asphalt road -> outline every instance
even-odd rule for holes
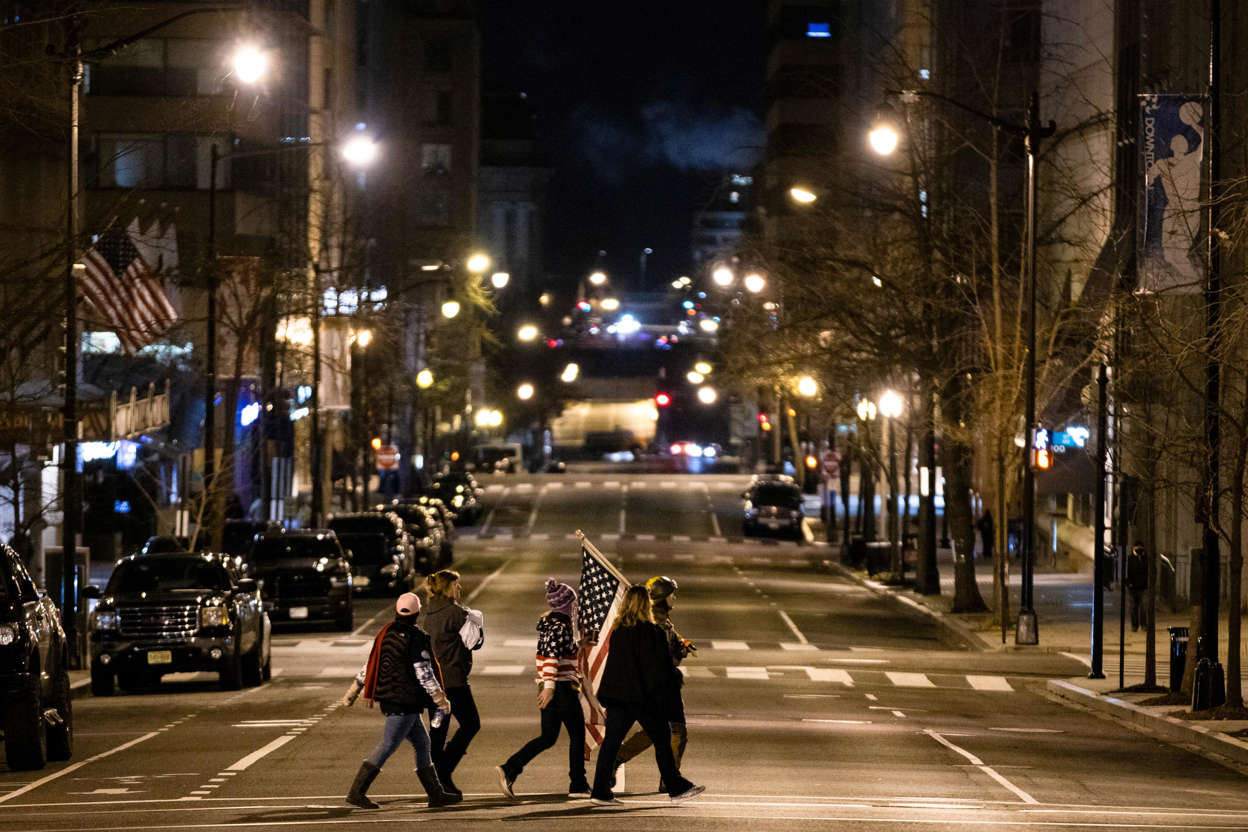
[[[457,807],[427,811],[406,749],[392,757],[370,792],[382,810],[353,810],[342,801],[355,769],[377,740],[382,717],[361,705],[346,709],[336,702],[367,653],[369,638],[391,615],[385,599],[361,599],[354,633],[281,631],[275,640],[273,681],[259,688],[224,693],[208,675],[174,676],[153,692],[76,700],[75,758],[35,773],[0,771],[0,832],[254,827],[399,829],[420,821],[480,829],[500,821],[561,829],[969,829],[1219,829],[1248,828],[1248,774],[1150,739],[1103,718],[1057,704],[1042,696],[1043,679],[1080,674],[1082,666],[1057,654],[971,651],[926,619],[894,606],[825,567],[826,548],[786,541],[741,541],[737,510],[744,477],[570,475],[490,479],[485,520],[458,538],[457,555],[470,605],[483,610],[488,641],[477,656],[471,684],[485,725],[455,777],[468,799]],[[567,800],[564,744],[536,759],[517,781],[518,802],[499,796],[493,768],[538,731],[533,674],[534,622],[544,607],[541,586],[547,575],[577,583],[579,527],[635,582],[663,572],[680,581],[672,620],[700,649],[685,667],[690,740],[683,773],[708,789],[700,799],[675,807],[656,791],[658,775],[650,753],[626,766],[622,809],[592,808],[586,800]]]

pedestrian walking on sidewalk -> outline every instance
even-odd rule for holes
[[[527,743],[496,769],[502,793],[508,798],[515,799],[514,783],[527,764],[538,755],[556,745],[562,725],[568,733],[569,797],[578,798],[588,797],[590,792],[585,770],[585,724],[580,698],[581,679],[578,664],[578,647],[574,634],[572,620],[577,598],[575,590],[567,584],[548,579],[545,584],[545,597],[549,608],[537,621],[536,671],[538,688],[537,705],[540,711],[541,734]]]
[[[671,714],[668,719],[671,736],[671,746],[675,765],[679,769],[687,743],[687,729],[681,692],[684,678],[679,669],[680,663],[688,656],[696,653],[696,646],[677,632],[670,618],[671,603],[679,584],[668,576],[655,576],[645,583],[651,602],[652,613],[655,623],[664,631],[677,690]],[[616,770],[652,745],[650,736],[641,728],[634,730],[621,747],[615,759]],[[660,779],[658,791],[666,791],[666,784]]]
[[[986,562],[993,563],[993,558],[995,538],[995,526],[990,508],[985,510],[975,525],[981,536],[981,545],[982,559]]]
[[[376,702],[386,718],[380,742],[358,770],[347,797],[347,802],[360,808],[375,809],[380,807],[367,796],[367,791],[387,760],[406,739],[414,748],[418,777],[428,796],[428,807],[434,808],[458,802],[463,798],[444,792],[432,763],[429,737],[421,718],[427,708],[436,707],[442,719],[450,715],[451,707],[442,687],[429,638],[416,624],[421,605],[419,597],[412,593],[405,593],[396,600],[396,617],[376,636],[368,658],[341,702],[350,707],[362,693],[369,706]]]
[[[481,612],[464,607],[459,603],[462,593],[459,573],[445,568],[430,575],[425,580],[427,599],[418,617],[418,626],[428,634],[432,643],[434,655],[441,670],[444,689],[451,706],[451,712],[458,725],[455,735],[447,742],[450,716],[434,724],[436,712],[430,714],[431,755],[443,790],[451,794],[462,796],[462,792],[453,782],[452,775],[481,726],[479,715],[468,680],[473,661],[473,652],[484,645],[483,616]]]
[[[606,710],[605,735],[598,754],[591,800],[595,805],[619,805],[613,794],[611,784],[615,760],[625,736],[634,723],[640,723],[652,742],[659,770],[668,794],[673,802],[680,802],[696,796],[705,789],[682,777],[672,753],[669,721],[681,712],[680,693],[667,644],[666,632],[654,622],[649,594],[645,586],[631,586],[626,591],[614,626],[610,634],[610,648],[596,696]]]
[[[1127,557],[1125,578],[1127,593],[1131,628],[1133,632],[1138,631],[1141,625],[1147,626],[1147,610],[1145,606],[1148,587],[1148,562],[1145,547],[1138,541],[1133,547]]]

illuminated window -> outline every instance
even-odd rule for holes
[[[452,148],[451,144],[431,143],[423,143],[421,147],[421,165],[423,172],[427,175],[445,175],[451,173],[452,163]]]

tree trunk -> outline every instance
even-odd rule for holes
[[[956,613],[971,613],[988,611],[977,585],[974,558],[974,531],[971,506],[972,476],[972,450],[961,437],[973,419],[966,406],[969,398],[961,375],[955,375],[948,385],[943,401],[942,413],[952,430],[945,431],[944,468],[948,486],[945,492],[946,527],[950,534],[954,551],[954,569],[955,585],[952,611]]]

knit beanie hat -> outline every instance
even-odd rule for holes
[[[416,594],[408,592],[401,595],[396,602],[396,612],[400,615],[415,615],[421,610],[421,603],[419,598]]]
[[[545,584],[546,601],[552,610],[570,616],[573,605],[577,599],[575,590],[568,584],[555,581],[554,579],[548,579]]]

